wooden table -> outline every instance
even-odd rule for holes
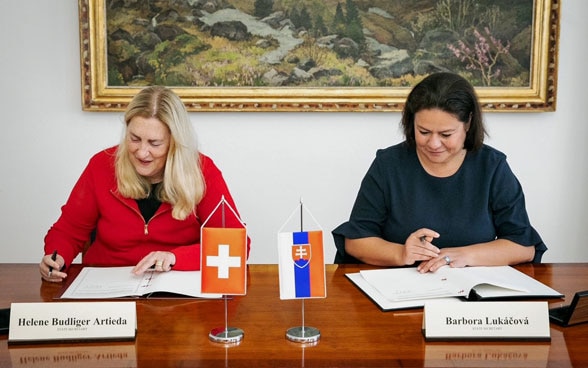
[[[74,343],[7,346],[7,335],[0,336],[0,367],[43,367],[55,365],[61,367],[191,367],[291,367],[295,366],[316,367],[474,367],[478,366],[517,367],[588,367],[588,324],[564,328],[551,324],[551,342],[481,342],[425,343],[421,331],[422,309],[383,312],[345,277],[345,273],[356,272],[361,268],[355,265],[327,265],[327,299],[305,299],[305,325],[319,328],[322,337],[314,346],[291,342],[285,338],[286,329],[301,325],[302,300],[279,300],[278,272],[276,265],[250,265],[248,272],[248,292],[246,296],[236,297],[228,302],[228,325],[244,329],[244,339],[237,346],[227,346],[209,341],[208,334],[211,329],[224,326],[224,302],[220,300],[174,299],[136,299],[137,307],[138,330],[135,342]],[[62,285],[43,282],[40,278],[37,264],[1,264],[0,269],[0,308],[9,307],[11,302],[58,302],[54,297],[62,291]],[[576,291],[588,289],[588,264],[560,264],[522,265],[517,268],[565,294],[565,300],[549,300],[550,304],[568,304]],[[75,264],[70,272],[70,279],[80,270]]]

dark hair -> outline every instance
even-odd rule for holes
[[[470,123],[470,127],[466,135],[464,146],[468,151],[474,151],[480,148],[483,144],[486,133],[482,118],[481,110],[474,87],[465,79],[457,74],[443,72],[433,74],[425,78],[412,89],[406,101],[401,122],[406,141],[411,146],[416,146],[415,137],[414,119],[417,112],[428,109],[439,109],[453,115],[464,124]]]

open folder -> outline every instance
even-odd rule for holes
[[[563,294],[509,266],[478,267],[453,268],[445,266],[435,272],[421,273],[414,268],[398,268],[363,270],[358,273],[346,274],[349,279],[355,284],[383,310],[390,310],[407,308],[422,307],[427,299],[454,298],[458,297],[468,300],[483,300],[521,298],[562,298]]]
[[[61,295],[61,299],[100,299],[134,297],[160,297],[164,295],[169,297],[174,296],[205,298],[221,298],[221,294],[202,294],[201,289],[201,271],[175,271],[163,272],[147,271],[141,275],[132,274],[133,267],[84,267],[80,273]]]

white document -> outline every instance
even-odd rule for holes
[[[67,299],[94,299],[149,296],[153,293],[160,292],[171,293],[190,297],[207,298],[221,298],[221,294],[201,294],[201,271],[174,271],[162,272],[148,271],[139,276],[132,273],[133,266],[127,267],[84,267],[80,273],[60,298]]]
[[[357,273],[349,273],[345,276],[358,287],[374,302],[384,311],[403,309],[416,308],[423,307],[425,303],[426,299],[418,299],[398,301],[392,301],[388,299],[371,285],[367,281],[359,272]],[[448,298],[440,298],[440,299],[453,302],[462,302],[459,298],[450,297]]]
[[[411,307],[423,306],[426,300],[453,297],[462,297],[476,300],[481,299],[521,298],[530,297],[562,297],[562,294],[519,271],[509,266],[453,268],[446,266],[432,273],[420,273],[414,268],[399,268],[364,270],[354,274],[345,275],[359,287],[384,310],[402,308],[402,306]]]

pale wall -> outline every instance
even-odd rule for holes
[[[3,255],[0,262],[38,262],[42,255],[43,238],[48,228],[57,218],[71,188],[91,155],[98,150],[118,142],[122,126],[120,113],[91,113],[81,111],[77,1],[32,1],[2,1],[0,43],[0,94],[3,113],[0,140],[0,230]],[[276,234],[301,198],[325,231],[327,259],[332,260],[335,252],[330,230],[347,219],[361,179],[378,149],[400,141],[397,113],[192,113],[192,118],[199,135],[204,152],[212,156],[223,171],[252,238],[251,263],[277,263]],[[513,169],[524,186],[530,218],[550,248],[543,260],[549,262],[588,262],[588,249],[584,235],[588,222],[588,196],[585,188],[588,181],[588,122],[586,116],[586,88],[588,81],[585,64],[588,56],[585,45],[588,25],[584,18],[588,11],[588,2],[581,0],[563,0],[557,112],[551,113],[493,113],[486,116],[491,137],[487,142],[506,153]]]

